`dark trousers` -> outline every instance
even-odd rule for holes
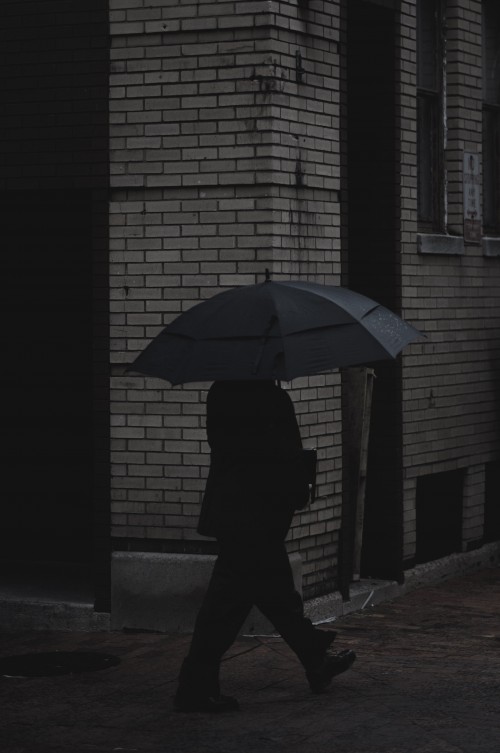
[[[222,657],[236,639],[253,605],[257,607],[270,621],[306,667],[324,651],[328,643],[325,632],[314,628],[310,620],[304,616],[303,603],[300,595],[295,589],[292,572],[284,542],[279,540],[266,541],[261,539],[257,544],[239,540],[219,540],[220,552],[203,602],[196,621],[190,649],[181,671],[180,688],[189,694],[190,688],[195,692],[218,693],[218,672]]]

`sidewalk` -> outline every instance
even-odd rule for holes
[[[336,620],[338,648],[353,647],[359,656],[352,670],[334,680],[330,693],[316,697],[310,693],[300,665],[284,643],[278,638],[243,638],[238,641],[222,666],[223,690],[239,698],[242,711],[226,715],[180,714],[172,711],[171,698],[175,690],[177,673],[190,637],[153,634],[46,632],[1,635],[1,656],[9,656],[38,651],[73,651],[106,652],[120,658],[120,665],[100,671],[56,677],[24,678],[0,678],[0,752],[5,753],[101,753],[115,751],[146,753],[410,753],[500,753],[500,568],[491,568],[416,590],[396,600]]]

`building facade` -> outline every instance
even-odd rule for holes
[[[267,267],[275,280],[296,278],[354,288],[396,311],[426,335],[393,362],[375,364],[367,471],[360,474],[352,410],[365,399],[352,370],[296,380],[287,385],[295,405],[305,446],[318,448],[318,500],[295,519],[288,541],[290,554],[301,561],[301,585],[306,600],[340,591],[346,600],[358,570],[355,553],[356,523],[352,504],[362,482],[365,506],[360,575],[403,582],[409,568],[500,540],[500,203],[499,198],[500,14],[495,0],[218,0],[115,0],[87,3],[84,12],[74,0],[4,3],[6,41],[3,196],[7,208],[12,307],[17,321],[7,385],[13,405],[23,404],[24,424],[11,409],[13,512],[9,513],[10,558],[70,559],[92,551],[97,610],[118,612],[147,592],[153,568],[164,581],[178,566],[188,582],[197,582],[197,570],[215,552],[214,543],[197,535],[196,524],[209,461],[204,426],[206,383],[179,387],[124,371],[149,340],[182,311],[225,288],[262,281]],[[18,346],[38,324],[52,328],[57,315],[58,339],[30,338],[32,352]]]

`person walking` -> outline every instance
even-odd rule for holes
[[[296,590],[285,544],[285,540],[295,511],[305,507],[309,500],[309,487],[300,434],[292,402],[286,391],[272,381],[228,381],[213,383],[207,398],[207,437],[211,452],[211,462],[198,527],[199,534],[217,539],[219,552],[205,597],[197,617],[189,651],[182,664],[173,707],[180,711],[219,712],[237,710],[239,705],[236,699],[220,693],[219,670],[222,657],[236,639],[253,605],[268,618],[302,663],[312,692],[323,693],[335,676],[347,670],[356,658],[352,649],[334,653],[331,645],[336,635],[335,631],[318,629],[305,617],[302,598]]]

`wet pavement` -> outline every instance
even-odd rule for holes
[[[26,678],[0,677],[0,753],[185,753],[434,753],[500,753],[500,568],[494,567],[421,588],[393,601],[349,615],[335,622],[338,648],[354,648],[358,657],[352,670],[334,679],[330,692],[321,696],[311,695],[299,662],[280,638],[240,638],[225,659],[222,670],[223,691],[240,699],[241,711],[216,716],[200,713],[185,715],[171,709],[177,673],[189,643],[189,636],[134,633],[21,632],[1,635],[0,655],[4,657],[33,652],[103,652],[120,658],[120,664],[98,671],[58,676]]]

